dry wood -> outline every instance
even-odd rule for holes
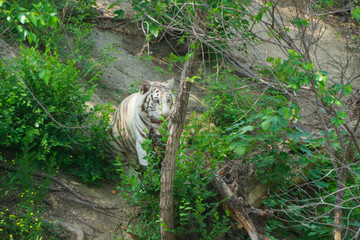
[[[181,76],[179,89],[176,100],[175,110],[171,117],[172,123],[170,130],[165,156],[165,157],[162,163],[161,188],[160,195],[160,218],[162,221],[161,230],[161,239],[172,240],[170,239],[175,239],[174,233],[166,229],[174,229],[173,208],[173,187],[176,165],[176,155],[179,147],[179,143],[184,124],[185,117],[191,86],[191,82],[184,80],[193,61],[193,57],[190,57],[185,63]]]
[[[223,207],[230,212],[231,217],[237,222],[239,228],[244,228],[249,235],[252,240],[269,240],[270,238],[265,235],[266,220],[271,217],[272,213],[271,211],[264,211],[260,209],[256,209],[249,204],[244,198],[238,197],[234,193],[224,181],[220,175],[216,174],[215,175],[212,180],[212,184],[223,200]],[[224,174],[232,169],[226,165],[225,167],[217,173]]]
[[[194,52],[184,64],[180,79],[180,83],[177,94],[174,112],[172,113],[171,118],[172,123],[170,128],[165,155],[162,165],[161,185],[160,196],[160,218],[162,222],[160,227],[161,239],[164,240],[175,240],[175,234],[170,230],[174,230],[173,197],[173,191],[174,179],[176,168],[176,157],[179,147],[180,139],[185,123],[185,118],[189,97],[189,95],[192,84],[186,77],[189,73],[193,64],[194,58],[199,50],[192,49],[191,46],[195,44],[199,34],[197,33],[202,33],[203,23],[205,18],[206,12],[198,10],[193,17],[194,21],[192,25],[194,32],[193,37],[189,37],[188,48],[188,53]]]

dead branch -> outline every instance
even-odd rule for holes
[[[238,228],[244,228],[249,235],[252,240],[269,240],[270,238],[265,235],[265,231],[266,223],[267,219],[272,216],[272,211],[264,211],[260,209],[256,209],[249,204],[244,198],[236,196],[235,191],[231,191],[230,188],[219,174],[228,174],[232,169],[226,165],[225,167],[218,171],[218,174],[215,174],[211,181],[216,190],[224,201],[223,204],[224,209],[228,210],[231,216],[238,224]],[[233,181],[231,185],[236,185],[236,181]]]

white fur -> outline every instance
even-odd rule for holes
[[[166,82],[149,82],[147,81],[142,84],[140,91],[131,95],[124,99],[116,111],[111,126],[110,134],[112,138],[111,144],[112,148],[116,155],[120,153],[126,161],[127,159],[135,154],[137,155],[140,165],[147,166],[146,153],[141,146],[146,137],[144,133],[149,133],[150,128],[153,128],[159,134],[160,120],[164,116],[169,118],[174,109],[175,102],[175,98],[169,90],[173,87],[174,80],[171,79]],[[150,94],[159,100],[160,104],[155,104],[157,107],[149,106],[145,109],[153,109],[150,111],[141,111],[148,102],[144,102]],[[155,102],[155,100],[150,102]]]

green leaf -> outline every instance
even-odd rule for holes
[[[230,149],[236,152],[237,154],[242,155],[246,152],[246,148],[249,146],[248,142],[242,141],[240,142],[234,142],[230,144]]]
[[[198,76],[194,76],[188,79],[191,83],[194,83],[196,79],[200,79],[202,78]]]
[[[57,16],[54,15],[50,17],[50,25],[55,28],[55,26],[56,28],[59,20]]]
[[[114,4],[110,4],[108,8],[109,9],[111,9],[117,5],[117,3],[112,3]]]
[[[156,26],[150,26],[149,28],[150,32],[155,38],[158,37],[158,36],[160,32],[160,29],[162,29]]]
[[[23,33],[23,37],[24,39],[27,38],[27,37],[29,33],[29,31],[25,29],[24,29]]]
[[[200,48],[199,47],[199,45],[195,43],[193,43],[189,45],[190,48],[195,50],[196,49]]]
[[[250,125],[248,125],[243,127],[242,127],[239,132],[239,134],[243,135],[244,134],[247,132],[255,130],[254,129],[254,127]]]
[[[27,37],[30,44],[33,42],[36,42],[36,38],[37,39],[35,34],[31,32],[28,32],[28,33]]]
[[[358,21],[359,23],[360,21],[360,7],[358,6],[355,7],[357,8],[354,8],[351,12],[352,17]]]
[[[304,71],[305,70],[313,70],[314,68],[313,64],[310,62],[303,64]]]
[[[40,79],[44,80],[45,84],[48,85],[49,81],[49,77],[48,72],[47,70],[44,70],[40,71],[39,75],[38,75]]]
[[[38,17],[33,14],[35,13],[31,13],[29,16],[29,18],[33,25],[36,27],[38,26],[37,21],[38,21]]]
[[[191,58],[189,57],[192,57],[194,53],[195,52],[190,52],[186,53],[184,60],[184,62],[185,62]]]
[[[16,27],[19,33],[22,33],[24,30],[22,26],[21,25],[17,25]]]
[[[46,73],[46,70],[44,70],[40,71],[40,73],[38,75],[40,79],[43,79]]]
[[[261,20],[263,16],[263,12],[258,13],[257,15],[253,16],[254,19],[258,21],[262,21]]]
[[[345,120],[347,117],[347,115],[345,111],[340,111],[336,113],[336,116],[331,119],[331,123],[335,125],[335,127],[337,127],[346,122]]]
[[[343,91],[346,97],[347,96],[348,97],[352,91],[352,88],[350,84],[346,86],[343,88]]]
[[[41,17],[38,19],[40,23],[40,25],[45,26],[45,22],[43,17]]]
[[[267,119],[267,120],[261,123],[261,125],[262,129],[266,131],[267,130],[268,130],[270,125],[271,119]]]
[[[294,24],[299,28],[304,27],[302,26],[307,26],[309,24],[309,20],[298,18],[300,17],[295,17],[295,19],[291,21],[289,21],[293,24]]]
[[[275,133],[281,129],[281,126],[277,124],[272,124],[269,128],[270,131],[274,133]]]
[[[24,13],[19,13],[17,16],[18,20],[19,18],[20,23],[25,24],[25,22],[28,22],[28,20]]]
[[[123,10],[119,9],[119,10],[114,11],[114,14],[117,15],[113,18],[116,20],[117,20],[123,17],[125,13]]]
[[[337,112],[336,116],[337,114],[337,117],[343,118],[347,118],[347,116],[346,112],[342,110],[342,111]]]
[[[337,99],[334,99],[334,103],[338,106],[339,106],[343,107],[344,105],[342,102]]]

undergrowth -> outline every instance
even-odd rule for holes
[[[19,57],[7,63],[0,63],[1,86],[0,93],[2,100],[0,107],[2,114],[1,128],[0,132],[2,137],[0,141],[0,145],[10,147],[16,151],[20,151],[29,144],[34,155],[30,164],[39,169],[56,171],[59,167],[68,168],[70,172],[80,177],[86,182],[94,182],[105,179],[107,166],[104,162],[101,145],[106,137],[106,129],[108,122],[108,106],[97,106],[93,109],[88,109],[86,102],[90,100],[95,85],[84,85],[78,81],[79,71],[75,68],[73,60],[63,64],[55,52],[51,53],[50,48],[42,54],[34,48],[23,49]]]
[[[91,38],[92,24],[82,21],[94,15],[92,8],[94,1],[61,1],[56,3],[46,0],[16,2],[0,1],[0,36],[16,46],[20,46],[20,51],[11,59],[2,57],[0,63],[0,164],[1,168],[0,207],[1,214],[0,227],[0,239],[56,239],[59,232],[48,220],[42,219],[45,209],[41,203],[46,194],[46,190],[50,183],[47,179],[44,183],[35,182],[33,174],[39,170],[51,175],[64,170],[74,175],[87,184],[100,184],[103,180],[113,179],[111,167],[105,160],[102,147],[107,135],[107,129],[109,121],[110,105],[89,107],[88,103],[99,80],[97,77],[104,66],[114,59],[108,53],[115,50],[109,46],[101,54],[100,59],[91,59],[91,52],[94,44]]]
[[[32,175],[36,168],[29,168],[25,169],[19,167],[24,167],[24,162],[28,161],[32,157],[30,152],[25,152],[23,156],[11,160],[6,159],[2,159],[3,164],[9,169],[13,169],[10,173],[2,172],[0,174],[0,210],[1,214],[0,221],[0,235],[1,239],[21,240],[34,239],[58,239],[58,235],[63,231],[61,229],[52,225],[52,221],[48,219],[44,219],[45,207],[43,203],[43,199],[51,182],[48,180],[44,180],[41,182],[35,182]],[[21,169],[18,171],[13,171],[16,169]]]
[[[215,167],[215,163],[209,162],[202,153],[194,150],[190,156],[187,149],[181,148],[178,153],[177,166],[174,183],[174,213],[176,224],[175,233],[178,239],[213,239],[224,234],[229,229],[229,224],[228,213],[220,211],[219,204],[216,200],[215,195],[208,187]],[[137,206],[141,207],[140,222],[129,227],[130,231],[141,239],[160,239],[159,199],[160,193],[161,162],[164,156],[165,146],[167,140],[166,123],[162,126],[160,142],[154,147],[153,141],[149,139],[144,142],[143,147],[147,152],[149,166],[140,173],[124,167],[118,159],[117,164],[117,169],[122,180],[119,187],[122,196],[129,199],[129,203],[135,207]]]

